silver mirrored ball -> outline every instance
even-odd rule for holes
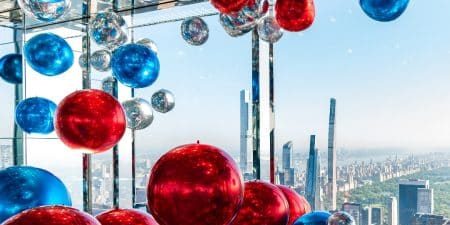
[[[146,128],[150,126],[153,121],[154,117],[153,116],[153,111],[151,106],[149,102],[141,98],[134,98],[123,102],[122,105],[126,114],[127,122],[127,127],[131,129],[137,130],[141,130]]]
[[[181,34],[184,40],[188,43],[192,45],[198,46],[203,44],[208,40],[209,36],[209,29],[207,25],[204,20],[199,17],[193,17],[186,19],[182,22],[181,29]]]
[[[283,32],[276,20],[275,17],[271,16],[266,16],[260,20],[257,25],[257,30],[260,38],[265,41],[270,43],[274,43],[281,39],[282,35],[283,37]]]
[[[87,59],[88,61],[87,56],[87,54],[81,54],[78,59],[78,61],[80,68],[85,69],[89,68],[88,67],[88,64]]]
[[[337,212],[330,216],[328,220],[328,225],[355,225],[355,221],[354,219],[351,215],[346,212]]]
[[[18,0],[18,5],[24,12],[28,17],[34,18],[41,21],[48,22],[54,21],[66,14],[70,10],[71,6],[71,0],[50,0],[52,1],[44,0]]]
[[[169,91],[164,89],[161,89],[153,94],[151,100],[152,107],[158,112],[162,113],[166,113],[172,110],[175,106],[175,97],[172,92]]]
[[[102,89],[103,91],[112,95],[114,94],[114,90],[116,82],[117,82],[115,78],[112,76],[108,76],[102,80]]]
[[[128,28],[126,23],[122,16],[114,12],[110,11],[105,11],[103,12],[99,12],[91,19],[89,24],[90,28],[90,36],[98,45],[105,46],[110,48],[114,48],[119,46],[123,44],[127,41],[128,32]]]
[[[158,49],[156,43],[150,39],[146,38],[144,38],[140,40],[135,43],[140,44],[141,44],[146,46],[150,48],[153,52],[157,54],[158,53]]]
[[[97,51],[96,51],[91,55],[90,62],[93,68],[99,71],[103,72],[107,71],[111,69],[111,58],[112,56],[110,51],[106,50],[99,50]]]

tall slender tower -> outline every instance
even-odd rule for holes
[[[331,98],[330,103],[329,122],[328,141],[328,200],[330,201],[329,210],[336,210],[337,205],[337,186],[336,179],[337,181],[336,162],[336,157],[335,142],[336,110],[336,99]]]
[[[250,123],[251,123],[249,118],[251,106],[250,99],[250,94],[248,90],[241,90],[240,95],[240,168],[243,174],[248,172],[252,172],[252,158],[251,137]]]
[[[319,183],[320,169],[319,154],[318,150],[315,146],[315,135],[310,135],[310,147],[309,156],[307,164],[307,171],[305,189],[306,194],[306,198],[311,205],[311,207],[314,211],[320,209],[320,187]]]

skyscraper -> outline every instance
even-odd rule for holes
[[[418,204],[418,188],[429,188],[429,180],[417,180],[411,179],[409,180],[400,180],[399,183],[399,225],[409,225],[412,223],[414,216],[417,212]]]
[[[310,135],[310,145],[309,156],[307,164],[306,186],[305,189],[306,193],[306,197],[311,206],[314,211],[320,209],[320,187],[319,183],[320,169],[319,152],[315,145],[315,135]]]
[[[383,213],[383,209],[380,207],[371,207],[371,225],[384,225],[383,217],[384,215]]]
[[[387,225],[398,225],[398,207],[397,198],[395,197],[390,197],[387,202],[387,211],[388,209],[387,216]]]
[[[253,168],[252,161],[253,163],[252,143],[251,119],[249,119],[251,114],[250,112],[251,106],[251,99],[250,94],[248,90],[241,90],[240,95],[240,168],[245,177],[249,177],[248,174],[253,174]]]
[[[10,145],[0,145],[0,169],[6,168],[7,167],[12,166],[13,162],[12,153],[12,146]]]
[[[361,219],[361,213],[362,207],[361,209],[361,204],[355,203],[344,203],[342,206],[342,211],[344,211],[348,213],[354,218],[355,222],[356,225],[360,225]]]
[[[337,185],[336,181],[337,177],[336,166],[336,161],[335,138],[336,115],[336,99],[331,98],[330,103],[329,122],[328,141],[328,198],[330,202],[329,210],[336,210],[337,189]]]
[[[364,207],[366,208],[362,209],[361,214],[361,220],[360,225],[372,225],[372,208],[370,207]]]
[[[283,145],[282,158],[282,163],[283,169],[285,172],[289,170],[291,168],[292,164],[293,145],[292,141],[291,140]]]
[[[434,212],[434,200],[433,189],[427,188],[418,188],[418,192],[417,201],[418,201],[417,206],[417,213],[426,214],[433,214]]]

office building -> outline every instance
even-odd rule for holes
[[[429,188],[429,180],[419,180],[411,179],[409,180],[400,180],[399,183],[399,225],[410,225],[414,217],[417,212],[418,204],[418,188]]]
[[[0,145],[0,169],[6,168],[13,165],[12,148],[12,146],[10,145]]]
[[[329,123],[328,140],[328,196],[327,196],[330,202],[329,209],[334,210],[336,209],[337,189],[337,183],[336,160],[335,137],[336,115],[336,99],[332,98],[330,101]]]
[[[344,203],[342,206],[342,211],[349,213],[354,219],[356,225],[360,225],[361,219],[361,213],[362,207],[361,209],[361,204],[355,203]]]
[[[306,198],[311,205],[312,209],[316,210],[320,209],[320,186],[319,182],[320,170],[320,162],[318,149],[315,146],[315,135],[310,135],[310,145],[309,156],[307,164],[306,185],[305,190],[306,188]]]
[[[398,207],[397,198],[395,197],[389,197],[387,203],[387,225],[398,225]]]
[[[372,208],[370,207],[366,207],[362,209],[361,214],[361,218],[360,225],[372,225]]]
[[[384,225],[384,221],[383,218],[384,214],[383,213],[383,209],[380,207],[371,207],[371,225]]]
[[[293,144],[291,140],[283,145],[282,156],[282,163],[283,169],[284,171],[288,171],[292,166],[293,146]]]
[[[417,207],[417,213],[424,214],[433,214],[434,212],[434,202],[433,197],[434,199],[433,189],[427,188],[418,188],[417,197],[417,202],[418,200]]]
[[[251,98],[250,94],[248,90],[241,90],[240,95],[240,168],[246,179],[249,180],[253,179],[253,160],[252,143],[252,139],[251,112]]]

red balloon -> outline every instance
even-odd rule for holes
[[[55,130],[60,139],[68,146],[74,149],[78,149],[90,153],[97,153],[105,151],[115,146],[121,140],[126,128],[126,121],[125,114],[120,103],[114,97],[103,91],[93,90],[85,90],[77,91],[64,98],[57,108],[55,119]]]
[[[31,225],[29,224],[38,225],[101,225],[95,218],[88,214],[73,208],[62,206],[44,206],[27,210],[5,221],[2,225]]]
[[[276,19],[279,25],[286,30],[296,32],[304,30],[311,26],[314,21],[315,13],[315,8],[313,0],[277,0],[275,4]]]
[[[280,185],[276,186],[281,189],[287,200],[289,205],[289,210],[290,212],[288,225],[292,225],[297,219],[307,213],[311,212],[311,207],[310,205],[304,197],[300,195],[292,189],[288,187]]]
[[[178,224],[189,225],[228,225],[234,217],[242,204],[244,188],[243,180],[240,172],[236,164],[228,154],[221,150],[213,146],[201,144],[188,144],[176,148],[163,155],[156,163],[151,172],[148,187],[148,206],[151,213],[161,225],[174,225]]]
[[[101,225],[158,225],[158,224],[151,215],[134,209],[114,209],[107,211],[96,216],[96,218],[100,221]]]
[[[233,220],[232,225],[285,225],[288,223],[289,215],[289,208],[288,203],[282,191],[274,185],[266,182],[258,181],[245,182],[245,187],[244,202],[234,221]]]
[[[246,6],[249,0],[211,0],[212,5],[216,8],[222,13],[227,14],[234,12],[240,11],[244,6]]]

